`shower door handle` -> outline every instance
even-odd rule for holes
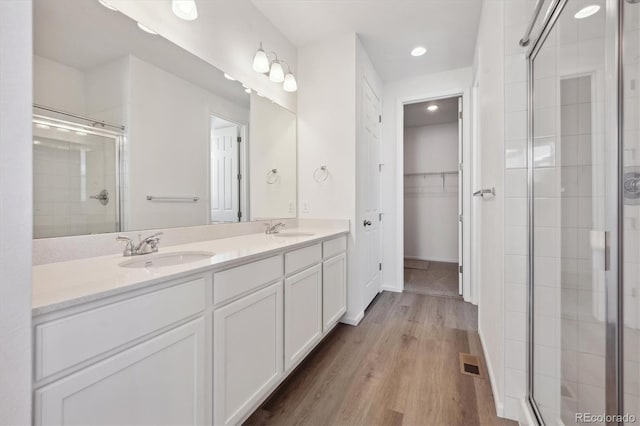
[[[606,231],[591,230],[590,235],[590,243],[592,251],[602,251],[602,263],[600,264],[605,272],[610,271],[611,265],[611,233]]]

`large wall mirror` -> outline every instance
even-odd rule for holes
[[[296,217],[297,171],[296,114],[246,87],[223,72],[118,12],[105,7],[97,0],[34,0],[34,116],[33,120],[34,176],[34,238],[41,238],[291,217]]]

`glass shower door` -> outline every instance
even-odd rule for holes
[[[119,134],[48,118],[36,116],[33,121],[33,168],[34,238],[41,238],[80,235],[120,231],[119,174]]]
[[[623,135],[622,200],[622,229],[623,251],[622,255],[623,279],[622,303],[623,307],[623,397],[624,407],[623,412],[635,417],[636,423],[640,421],[640,3],[623,2],[623,27],[622,36],[623,54],[622,58],[623,72]],[[628,416],[625,423],[632,424]]]
[[[617,137],[616,15],[608,13],[606,0],[558,0],[542,39],[532,49],[530,67],[532,89],[530,165],[531,216],[530,299],[533,305],[530,313],[532,370],[530,377],[530,393],[539,416],[546,425],[575,425],[584,422],[581,413],[603,414],[607,412],[607,308],[607,280],[616,282],[615,269],[605,264],[605,246],[617,229],[616,207]]]

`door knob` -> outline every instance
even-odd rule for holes
[[[366,226],[371,226],[372,224],[372,222],[368,220],[364,220],[363,224],[366,228]]]

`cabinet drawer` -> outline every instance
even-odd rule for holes
[[[282,256],[278,255],[265,259],[240,266],[214,274],[213,299],[214,305],[218,305],[266,284],[275,281],[283,276],[283,271]]]
[[[347,250],[347,245],[346,236],[341,236],[336,238],[323,242],[323,258],[327,259],[328,258],[336,255]]]
[[[318,263],[322,260],[321,245],[319,244],[314,245],[289,252],[285,254],[285,271],[287,275],[291,274]]]
[[[203,311],[205,307],[205,278],[200,278],[186,283],[94,309],[35,326],[35,378],[38,380],[96,356],[193,315]]]

